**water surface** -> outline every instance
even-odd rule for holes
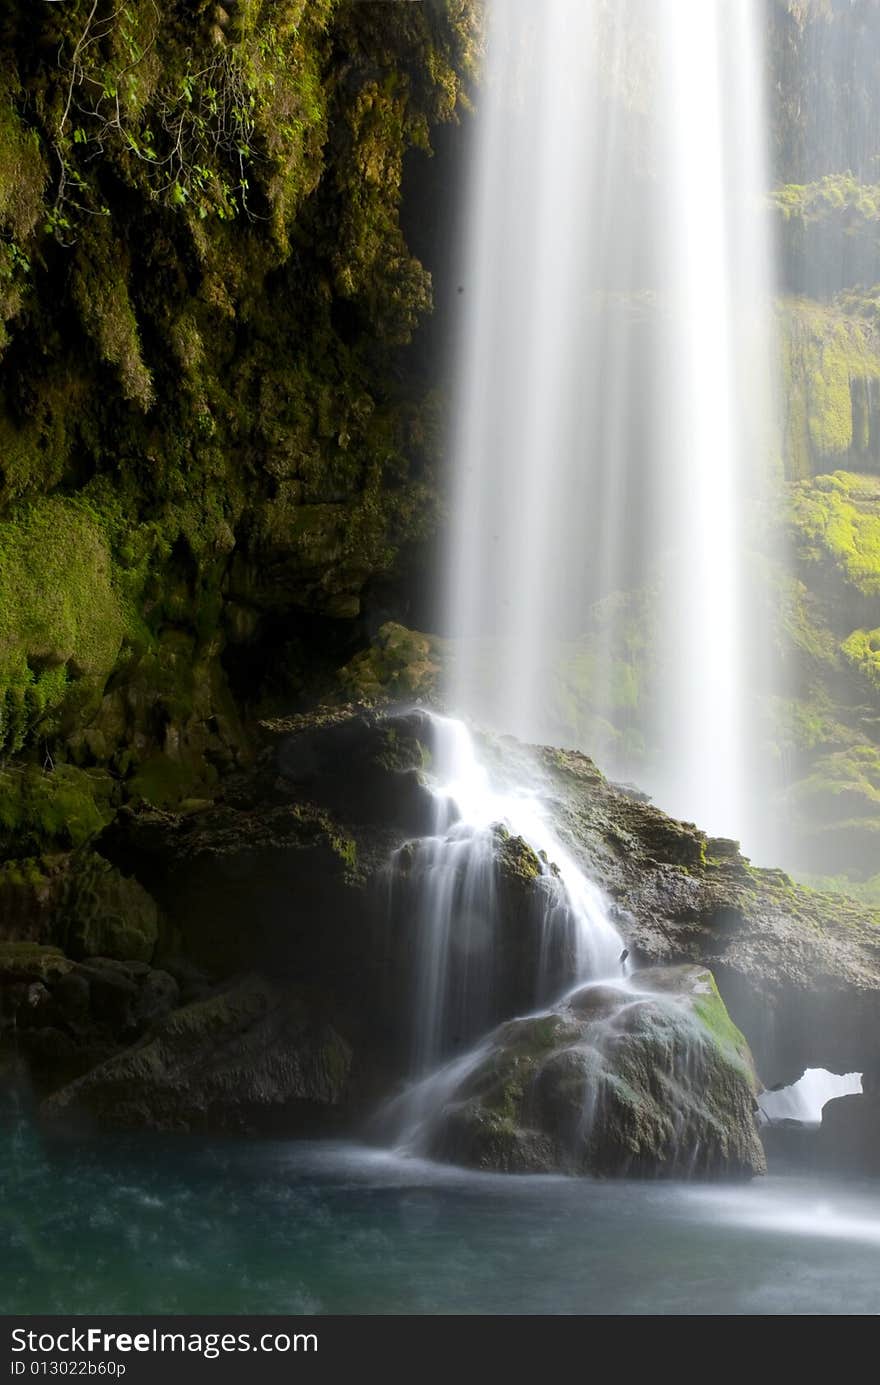
[[[880,1188],[876,1185],[780,1174],[742,1186],[643,1183],[473,1174],[347,1144],[120,1139],[45,1145],[25,1126],[3,1139],[0,1306],[3,1312],[448,1314],[455,1313],[626,1314],[876,1313],[880,1308]]]

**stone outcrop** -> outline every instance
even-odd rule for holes
[[[248,976],[204,999],[174,1011],[154,1026],[149,1035],[57,1092],[44,1103],[44,1114],[50,1121],[71,1120],[121,1128],[239,1133],[303,1131],[313,1113],[340,1105],[349,1076],[352,1051],[328,1023],[312,1017],[299,987],[278,985],[261,976]]]
[[[781,871],[753,868],[740,854],[736,843],[707,836],[691,824],[675,821],[630,790],[608,783],[586,756],[544,749],[537,752],[560,833],[578,851],[591,877],[604,889],[616,912],[619,927],[643,963],[698,963],[710,966],[734,1021],[747,1036],[766,1085],[794,1082],[810,1065],[842,1073],[876,1068],[880,1060],[880,932],[877,913],[837,894],[825,894],[801,887]]]
[[[428,1153],[457,1163],[522,1172],[553,1171],[664,1176],[751,1176],[765,1171],[765,1160],[755,1120],[756,1079],[748,1046],[728,1017],[709,971],[694,966],[652,969],[635,975],[626,987],[603,984],[581,988],[547,1014],[510,1021],[490,1037],[478,1062],[450,1094],[432,1121],[426,1137]]]
[[[857,1174],[880,1175],[880,1094],[875,1090],[834,1098],[825,1104],[816,1142],[817,1162],[826,1167],[842,1168]]]
[[[23,942],[0,942],[0,1074],[23,1066],[39,1090],[50,1090],[90,1069],[139,1037],[174,1008],[187,993],[185,975],[180,982],[169,971],[149,966],[146,962],[94,956],[76,961],[54,946]]]
[[[438,806],[424,779],[432,758],[432,721],[425,711],[385,712],[335,708],[265,724],[255,768],[226,778],[216,802],[181,813],[124,808],[96,842],[102,863],[94,878],[129,881],[134,903],[149,895],[158,931],[149,958],[93,957],[72,950],[68,937],[7,945],[31,950],[15,962],[16,1019],[4,1032],[7,1054],[14,1038],[57,1118],[83,1110],[99,1121],[111,1119],[126,1081],[142,1090],[125,1105],[124,1123],[197,1128],[269,1128],[288,1110],[289,1129],[357,1123],[404,1076],[411,1037],[420,918],[407,887],[423,834],[431,832]],[[602,889],[637,968],[686,968],[679,978],[713,975],[730,1016],[707,1030],[744,1034],[764,1085],[794,1081],[808,1065],[869,1072],[880,1068],[880,934],[872,911],[798,887],[780,872],[753,869],[732,844],[668,817],[631,789],[613,785],[582,755],[486,739],[485,760],[530,766],[560,839]],[[499,1025],[498,1071],[521,1054],[553,1111],[536,1130],[512,1107],[504,1152],[481,1103],[500,1098],[502,1079],[442,1135],[448,1154],[509,1166],[562,1164],[558,1134],[565,1124],[564,1073],[583,1086],[590,1026],[599,1021],[568,1006],[552,1018],[549,1049],[514,1017],[536,1009],[530,986],[539,963],[541,910],[552,867],[500,824],[492,845],[502,928],[488,1026]],[[756,1166],[743,1131],[751,1078],[733,1081],[734,1068],[702,1034],[703,1075],[734,1101],[736,1137],[726,1152],[700,1085],[661,1092],[643,1085],[662,1043],[684,1052],[698,999],[681,994],[682,979],[664,999],[620,1011],[639,1025],[621,1029],[597,1071],[608,1108],[606,1143],[564,1158],[598,1169],[682,1166],[660,1114],[665,1100],[681,1108],[692,1151],[699,1136],[706,1170]],[[281,1073],[263,1074],[261,1042],[276,1033],[285,1058]],[[320,1054],[346,1052],[346,1081],[323,1083]],[[244,1021],[229,997],[248,995],[260,994],[259,1018]],[[618,1103],[623,1072],[636,1094],[630,1107]],[[186,1116],[186,1071],[200,1094]],[[266,1089],[266,1108],[233,1090]],[[226,1018],[215,1026],[200,1023],[215,1004]],[[214,1082],[209,1054],[216,1038],[221,1067]],[[291,1030],[280,1012],[293,996]]]

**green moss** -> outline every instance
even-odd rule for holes
[[[738,1064],[753,1078],[754,1074],[753,1062],[747,1041],[731,1019],[719,992],[713,974],[707,971],[701,979],[708,989],[708,993],[695,994],[692,1001],[693,1009],[704,1029],[722,1051],[727,1059]]]
[[[127,623],[114,580],[113,566],[106,538],[85,505],[60,499],[49,499],[22,508],[14,518],[0,523],[0,746],[8,752],[20,748],[31,733],[67,703],[93,703],[119,656]]]
[[[772,590],[776,599],[778,616],[777,630],[780,643],[779,654],[786,659],[791,649],[795,650],[803,666],[826,670],[834,668],[839,662],[838,640],[828,625],[826,615],[820,602],[803,580],[784,571],[774,573]],[[815,542],[815,533],[811,519],[803,528],[799,527],[800,499],[796,497],[792,513],[795,518],[795,542],[802,555],[811,563],[821,560],[825,553]]]
[[[41,858],[34,857],[20,859],[3,862],[0,866],[0,889],[9,888],[14,889],[40,887],[45,881],[46,877]]]
[[[57,947],[26,941],[2,941],[0,945],[0,976],[5,981],[45,981],[57,978],[71,969],[72,964]]]
[[[779,744],[787,754],[802,752],[814,752],[819,749],[834,749],[859,742],[859,734],[841,720],[839,711],[829,692],[820,686],[813,686],[804,698],[796,699],[773,698],[770,715],[770,721],[775,730]]]
[[[844,656],[866,679],[874,690],[880,690],[880,629],[870,631],[856,630],[844,641],[841,647]]]
[[[840,828],[847,819],[880,818],[880,747],[864,741],[815,759],[807,775],[792,786],[788,795],[791,803],[815,825],[832,824]]]
[[[74,958],[101,956],[126,961],[150,962],[159,936],[158,911],[153,900],[135,880],[126,877],[95,853],[83,854],[72,869],[61,907],[60,927],[66,952]]]
[[[109,230],[102,221],[100,225],[103,232],[93,231],[87,247],[81,247],[77,257],[73,281],[73,297],[86,332],[94,339],[101,359],[117,369],[123,398],[138,403],[142,409],[147,410],[155,399],[152,376],[143,359],[138,325],[128,286],[129,273],[122,250],[112,239]]]
[[[8,510],[13,503],[31,491],[50,492],[63,477],[71,444],[70,425],[83,404],[83,387],[80,378],[69,376],[61,383],[48,370],[38,396],[26,419],[0,409],[0,514]]]
[[[534,881],[543,874],[542,863],[534,849],[520,837],[512,835],[505,827],[501,826],[495,830],[496,845],[495,850],[495,858],[501,871],[507,876],[522,882]]]
[[[331,834],[329,839],[333,850],[345,867],[348,874],[353,878],[358,876],[358,858],[357,845],[354,838],[336,831]]]
[[[35,131],[27,128],[14,109],[8,79],[4,83],[0,78],[0,223],[7,234],[17,242],[23,242],[36,226],[42,209],[42,200],[47,178],[47,172],[40,153],[39,141]]]
[[[840,217],[842,213],[848,213],[847,225],[850,235],[862,234],[868,227],[872,228],[869,233],[876,237],[880,234],[880,185],[868,185],[861,183],[850,172],[830,174],[809,184],[791,184],[775,189],[771,199],[785,222],[797,221],[816,222]]]
[[[87,772],[70,765],[61,764],[49,773],[31,765],[0,769],[0,849],[9,855],[26,857],[50,848],[63,849],[81,846],[105,826],[112,813],[112,785],[107,776],[95,771]]]
[[[155,807],[168,808],[177,806],[185,799],[192,796],[197,788],[202,787],[206,767],[200,765],[195,767],[176,760],[161,752],[156,752],[141,763],[133,776],[127,783],[127,791],[134,798],[142,798]]]
[[[811,483],[803,482],[794,490],[794,521],[802,555],[808,560],[830,560],[845,580],[864,595],[877,595],[880,591],[880,477],[837,471],[833,475],[816,477]]]
[[[35,133],[21,121],[13,105],[14,78],[0,67],[0,353],[9,340],[8,324],[19,312],[31,284],[33,265],[28,243],[42,209],[46,172]]]
[[[880,377],[880,340],[874,323],[867,316],[846,311],[847,303],[822,304],[806,299],[787,299],[782,303],[780,313],[786,417],[785,453],[789,477],[800,478],[828,469],[828,462],[868,452],[870,429],[864,405],[871,388]]]
[[[359,702],[374,703],[434,693],[441,668],[439,642],[431,637],[408,629],[394,622],[388,622],[380,628],[369,649],[357,654],[338,674],[343,694]]]
[[[0,391],[0,753],[107,765],[137,793],[163,803],[210,796],[216,772],[249,750],[227,683],[224,642],[316,621],[343,631],[328,635],[328,670],[353,646],[365,588],[394,576],[403,554],[431,533],[438,517],[439,402],[398,350],[430,302],[429,277],[407,247],[399,217],[405,151],[427,147],[431,122],[455,118],[477,47],[476,9],[466,0],[427,6],[362,5],[346,0],[242,0],[227,9],[177,0],[128,0],[91,18],[91,5],[8,6],[0,31],[0,312],[4,367]],[[359,673],[365,698],[385,684],[408,696],[426,691],[436,671],[435,649],[422,637],[388,625]],[[256,695],[247,658],[236,664],[241,702]]]
[[[798,882],[823,893],[831,892],[854,899],[873,909],[880,909],[880,874],[874,875],[864,881],[844,874],[829,876],[801,874]]]
[[[880,243],[880,185],[860,183],[850,172],[832,174],[803,185],[792,184],[778,189],[772,197],[779,219],[778,231],[782,257],[790,275],[809,282],[810,275],[803,272],[806,266],[832,267],[837,281],[857,285],[870,284],[876,272],[877,250]],[[860,287],[850,295],[855,300],[865,295]]]
[[[467,1086],[467,1090],[479,1093],[482,1105],[495,1129],[514,1129],[522,1115],[523,1103],[531,1084],[541,1065],[553,1052],[568,1042],[576,1031],[568,1019],[557,1014],[547,1014],[530,1019],[510,1021],[498,1031],[498,1046]]]

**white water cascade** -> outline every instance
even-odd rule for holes
[[[460,713],[526,739],[576,744],[612,773],[634,778],[666,808],[718,834],[740,837],[755,856],[772,857],[759,816],[771,785],[761,756],[754,688],[761,678],[769,644],[749,566],[749,520],[772,444],[769,337],[770,257],[762,200],[766,190],[761,46],[755,0],[498,0],[490,2],[487,64],[477,108],[468,233],[462,276],[464,323],[458,363],[452,539],[447,556],[447,627],[458,651],[448,700]]]
[[[620,973],[621,938],[609,920],[604,899],[554,833],[542,803],[535,768],[507,760],[492,776],[477,754],[472,735],[461,721],[432,715],[430,785],[436,806],[434,833],[410,842],[393,856],[391,878],[404,879],[404,896],[391,903],[418,921],[419,946],[415,964],[416,983],[412,1053],[414,1075],[423,1075],[468,1041],[480,1037],[499,1019],[549,1003],[578,981]],[[503,897],[505,843],[516,853],[528,850],[527,865],[538,864],[537,906],[528,916],[512,917]]]
[[[566,817],[557,784],[534,754],[508,742],[478,746],[463,722],[424,713],[423,742],[431,756],[426,781],[434,802],[434,830],[403,845],[390,860],[390,922],[394,936],[414,938],[410,1080],[375,1114],[374,1133],[404,1154],[469,1161],[474,1150],[457,1142],[469,1120],[469,1102],[511,1058],[529,1087],[528,1101],[551,1113],[549,1145],[541,1146],[542,1136],[523,1130],[512,1139],[527,1158],[546,1158],[548,1147],[576,1168],[588,1149],[599,1148],[607,1111],[622,1090],[627,1111],[637,1099],[630,1086],[650,1050],[662,1111],[657,1128],[667,1131],[669,1169],[688,1178],[712,1150],[692,1125],[694,1091],[702,1101],[716,1048],[690,1004],[695,996],[711,1004],[712,986],[698,967],[632,968],[602,893],[589,880],[553,823]],[[614,1066],[634,1045],[641,1055],[627,1079]],[[619,1152],[624,1164],[633,1150],[629,1142]],[[529,1141],[537,1139],[542,1154],[529,1153]]]
[[[389,907],[418,922],[410,1085],[380,1113],[379,1126],[405,1147],[417,1148],[426,1121],[443,1107],[449,1095],[486,1054],[488,1033],[500,1020],[543,1010],[579,985],[610,976],[623,991],[626,987],[622,939],[610,920],[603,894],[591,883],[555,833],[541,797],[542,786],[537,768],[512,752],[490,772],[479,757],[472,736],[462,721],[431,715],[431,767],[429,783],[436,807],[433,833],[406,843],[392,858],[390,877],[397,882]],[[505,848],[509,845],[517,855],[527,850],[529,866],[538,866],[533,902],[524,910],[518,892],[511,899],[503,894]]]

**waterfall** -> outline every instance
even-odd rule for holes
[[[390,879],[397,881],[390,907],[417,924],[412,1046],[412,1075],[421,1076],[482,1035],[503,1018],[547,1005],[577,982],[620,971],[621,938],[609,920],[602,894],[587,878],[554,833],[541,800],[536,768],[511,756],[491,774],[478,755],[471,734],[462,722],[436,715],[431,717],[431,768],[428,782],[436,804],[434,833],[407,843],[391,859]],[[517,873],[523,867],[534,889],[517,890]],[[505,894],[505,863],[514,871],[513,890]]]
[[[771,263],[766,225],[762,60],[755,0],[505,0],[489,5],[486,72],[478,97],[467,238],[462,274],[463,332],[458,355],[451,538],[446,558],[446,627],[456,648],[448,701],[463,714],[528,739],[575,744],[613,774],[634,778],[667,809],[717,834],[738,836],[754,854],[768,855],[761,812],[772,787],[760,743],[757,697],[771,648],[750,564],[751,524],[773,448],[769,318]]]
[[[767,781],[762,779],[753,688],[768,646],[749,578],[749,523],[770,446],[769,259],[765,235],[761,59],[752,0],[497,0],[489,5],[488,59],[479,100],[462,293],[465,304],[456,403],[455,476],[445,598],[453,661],[447,700],[460,714],[521,739],[575,743],[613,772],[635,776],[669,809],[717,833],[757,841]],[[509,744],[486,766],[463,722],[433,717],[434,833],[404,846],[392,862],[392,909],[416,923],[411,1084],[383,1113],[386,1132],[411,1149],[422,1149],[433,1119],[491,1057],[509,1019],[571,1009],[580,986],[609,982],[584,1004],[609,1007],[591,1032],[597,1053],[632,1004],[678,1014],[675,999],[636,989],[621,974],[621,941],[597,892],[554,834],[543,809],[536,766]],[[530,872],[527,909],[505,883],[508,868]],[[695,1051],[689,1038],[669,1059],[689,1064]],[[583,1121],[589,1122],[595,1084],[585,1081]]]
[[[719,1054],[693,998],[712,1005],[713,983],[699,966],[630,970],[628,954],[603,898],[553,829],[553,782],[528,750],[510,742],[480,748],[463,722],[424,713],[430,759],[424,781],[434,797],[434,830],[403,845],[389,861],[391,932],[414,939],[411,1063],[407,1082],[372,1118],[373,1134],[402,1153],[468,1162],[474,1155],[470,1137],[507,1140],[527,1158],[558,1159],[561,1165],[579,1168],[600,1137],[610,1110],[631,1112],[647,1061],[653,1076],[643,1102],[662,1104],[663,1116],[651,1129],[664,1129],[669,1169],[690,1177],[705,1157],[705,1110],[694,1119],[694,1093],[703,1093]],[[522,1098],[538,1130],[517,1132],[511,1113],[500,1117],[497,1098],[475,1116],[468,1103],[485,1096],[506,1069],[504,1104]],[[749,1070],[742,1066],[737,1077],[749,1114],[753,1106]],[[621,1157],[631,1157],[630,1135]]]
[[[770,178],[765,167],[758,25],[752,0],[661,0],[661,167],[669,183],[662,265],[669,308],[665,390],[670,413],[655,463],[668,479],[659,521],[672,549],[672,570],[663,605],[661,629],[668,664],[659,699],[658,740],[664,751],[654,786],[665,807],[713,831],[741,837],[752,847],[758,835],[753,805],[761,803],[760,768],[755,752],[758,734],[748,698],[754,674],[749,629],[761,631],[759,609],[748,609],[746,508],[756,489],[755,462],[769,403],[765,394],[769,369],[766,315],[771,301],[770,254],[760,206]]]
[[[391,858],[389,874],[392,884],[389,905],[416,933],[410,1084],[378,1113],[376,1130],[405,1148],[415,1149],[449,1096],[490,1051],[492,1028],[511,1016],[539,1012],[585,982],[611,976],[623,988],[622,939],[609,918],[605,900],[555,834],[542,799],[542,784],[537,767],[513,749],[489,771],[464,722],[430,715],[431,765],[427,781],[435,802],[434,832],[406,843]],[[505,894],[505,864],[512,849],[514,889]],[[516,881],[523,865],[527,878]]]

